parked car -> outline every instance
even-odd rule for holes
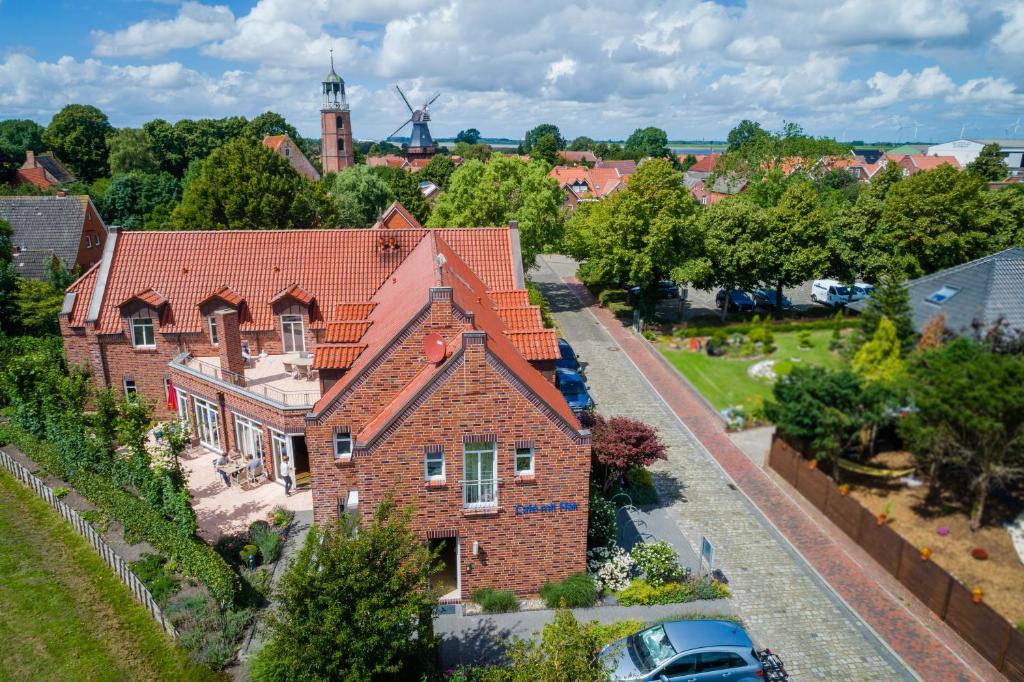
[[[861,282],[855,282],[854,284],[849,286],[850,292],[850,302],[854,302],[867,299],[876,288],[872,285]]]
[[[755,308],[755,303],[749,294],[741,290],[733,289],[728,292],[724,289],[720,289],[716,295],[716,305],[720,308],[724,305],[728,296],[728,310],[736,310],[746,312],[753,312]]]
[[[561,369],[565,369],[577,372],[582,375],[584,372],[576,354],[570,344],[564,338],[558,338],[558,344],[560,357],[555,363],[555,367]]]
[[[766,680],[785,680],[788,676],[780,660],[768,650],[757,651],[747,633],[736,623],[717,620],[670,621],[647,628],[610,644],[600,652],[600,661],[612,670],[611,679],[617,682],[633,681],[654,682],[685,680],[703,681],[727,679],[731,682],[762,682]]]
[[[776,297],[777,291],[773,289],[759,288],[753,292],[756,305],[766,309],[774,310],[776,305]],[[790,299],[783,295],[782,298],[782,310],[792,310],[792,303]]]
[[[822,280],[815,280],[812,285],[811,297],[812,301],[834,307],[849,303],[851,292],[850,288],[835,280],[824,279]]]
[[[668,299],[675,299],[680,297],[678,284],[671,280],[660,280],[657,285],[657,294],[659,300]],[[633,286],[629,288],[629,296],[634,299],[639,298],[641,291],[641,287],[637,286]]]
[[[575,412],[581,412],[593,409],[594,404],[582,375],[575,371],[556,367],[555,374],[555,384],[566,400],[570,408]]]

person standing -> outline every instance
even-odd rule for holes
[[[218,457],[214,461],[214,467],[221,477],[226,487],[230,487],[230,478],[225,470],[220,467],[226,466],[229,462],[228,458],[221,452]]]
[[[282,456],[280,467],[280,473],[285,485],[285,490],[286,496],[290,496],[293,484],[292,475],[292,468],[287,454]]]

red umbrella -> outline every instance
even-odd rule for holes
[[[178,401],[176,392],[172,380],[168,378],[167,385],[166,405],[168,410],[177,411],[178,407]]]

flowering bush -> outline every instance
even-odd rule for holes
[[[629,582],[629,575],[633,565],[633,560],[622,548],[615,546],[610,547],[597,547],[588,551],[588,570],[593,577],[598,590],[612,592],[624,589]]]
[[[630,555],[637,568],[642,572],[646,580],[651,586],[658,587],[669,581],[678,578],[681,572],[678,563],[678,555],[666,541],[658,541],[651,543],[646,542],[637,544],[632,549]]]

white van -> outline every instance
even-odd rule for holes
[[[851,289],[836,280],[824,279],[822,280],[815,280],[812,285],[811,297],[812,301],[833,307],[846,304],[850,301]]]

